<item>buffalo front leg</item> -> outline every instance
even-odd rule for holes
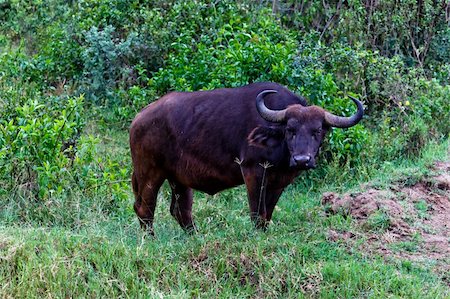
[[[133,177],[133,186],[135,197],[134,209],[136,213],[140,223],[141,227],[146,230],[151,234],[154,235],[153,226],[154,214],[156,206],[157,200],[157,195],[160,187],[165,179],[159,176],[154,176],[150,178],[142,179],[141,177],[139,180],[134,172]]]
[[[261,174],[253,170],[243,170],[243,174],[245,183],[246,184],[250,211],[250,216],[256,227],[260,229],[266,230],[269,223],[272,217],[273,211],[284,189],[284,188],[271,189],[268,183],[267,176],[267,169],[264,169]]]
[[[186,232],[191,233],[196,232],[196,227],[193,221],[192,216],[193,193],[192,189],[180,184],[177,181],[171,180],[169,181],[172,191],[172,195],[170,208],[170,212],[172,216],[176,219],[179,224]]]
[[[267,218],[266,201],[267,189],[266,191],[267,184],[267,180],[264,174],[259,175],[252,169],[247,170],[243,169],[243,173],[244,179],[246,185],[249,204],[250,212],[250,216],[256,227],[257,228],[265,230],[267,226],[266,219]]]
[[[268,224],[271,220],[274,209],[281,195],[284,190],[284,188],[280,188],[278,189],[268,189],[266,192],[266,214],[265,223]]]

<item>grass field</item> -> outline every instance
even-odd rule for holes
[[[63,199],[47,203],[48,207],[39,212],[19,198],[4,205],[0,216],[0,298],[82,297],[179,298],[201,297],[242,298],[316,297],[327,298],[378,298],[393,297],[416,298],[450,298],[449,276],[438,265],[450,260],[416,260],[403,253],[420,252],[423,241],[419,236],[404,240],[397,240],[388,245],[393,255],[379,253],[370,240],[390,230],[390,225],[374,225],[368,229],[353,217],[339,213],[330,214],[321,202],[323,191],[363,193],[368,185],[382,190],[397,186],[402,182],[417,182],[436,173],[432,166],[435,161],[448,161],[448,142],[438,145],[429,145],[416,160],[378,165],[379,172],[367,182],[351,180],[344,183],[324,182],[313,187],[304,174],[284,193],[275,211],[273,222],[267,232],[255,230],[248,216],[246,193],[243,187],[231,189],[214,196],[195,193],[194,216],[199,229],[197,234],[186,236],[169,213],[170,195],[168,186],[164,186],[160,192],[155,223],[156,238],[147,237],[139,228],[132,206],[134,200],[129,186],[126,182],[125,199],[116,199],[107,193],[101,193],[87,199],[82,190],[73,190],[69,200]],[[101,138],[98,154],[112,157],[126,166],[129,162],[126,132],[115,132],[112,138]],[[352,233],[351,241],[331,236],[335,232],[339,234]],[[427,212],[419,203],[416,210]]]

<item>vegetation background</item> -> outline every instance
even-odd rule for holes
[[[384,232],[383,220],[363,229],[352,217],[339,214],[327,216],[320,200],[323,191],[361,190],[364,182],[379,181],[386,185],[400,179],[418,179],[430,172],[429,166],[437,159],[448,160],[448,138],[450,126],[450,7],[449,1],[427,0],[236,1],[47,0],[0,0],[0,297],[211,297],[390,297],[433,298],[450,296],[449,273],[437,271],[433,261],[419,263],[371,254],[364,233],[351,245],[329,240],[329,230]],[[245,189],[235,188],[214,196],[195,194],[194,213],[200,232],[193,236],[186,236],[169,215],[169,190],[166,185],[160,195],[155,225],[156,239],[146,238],[140,230],[132,208],[133,198],[130,185],[131,164],[127,141],[129,125],[134,115],[149,103],[171,90],[185,91],[240,86],[256,81],[275,81],[308,98],[310,103],[320,105],[337,114],[348,115],[354,110],[348,95],[360,98],[366,107],[366,116],[360,124],[347,130],[335,130],[328,137],[320,158],[320,168],[302,175],[283,195],[267,234],[254,230],[248,216]],[[392,245],[395,250],[413,250],[417,247]]]

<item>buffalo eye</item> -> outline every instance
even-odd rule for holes
[[[314,130],[313,134],[313,138],[316,139],[320,139],[320,137],[322,133],[322,128],[317,128],[319,129]]]
[[[295,128],[289,127],[285,130],[287,130],[287,135],[292,138],[296,135],[296,131]]]

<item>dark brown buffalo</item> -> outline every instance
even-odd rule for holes
[[[130,144],[134,170],[132,177],[132,184],[136,199],[134,208],[142,226],[153,232],[153,222],[158,190],[167,178],[172,190],[170,212],[184,229],[191,230],[195,228],[192,218],[192,188],[211,194],[246,183],[251,217],[257,227],[265,228],[271,219],[274,208],[285,187],[290,184],[300,171],[315,167],[317,154],[325,134],[332,127],[345,128],[353,126],[359,122],[363,115],[363,106],[358,100],[353,99],[357,106],[357,113],[350,117],[338,117],[317,106],[307,106],[305,100],[276,83],[255,83],[240,88],[220,89],[209,91],[187,92],[172,92],[144,108],[136,117],[132,123],[130,131]]]

